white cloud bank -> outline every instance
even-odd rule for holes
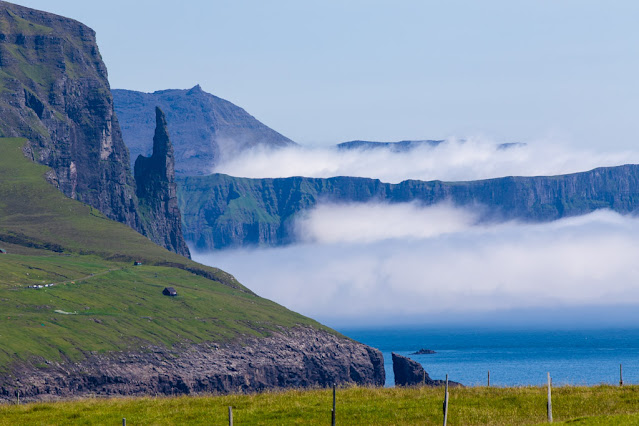
[[[194,254],[196,260],[228,271],[257,293],[301,313],[331,324],[395,324],[405,322],[449,322],[457,316],[510,310],[514,312],[540,308],[561,309],[639,304],[639,220],[605,211],[544,224],[521,224],[512,222],[493,226],[475,226],[473,213],[444,205],[422,208],[414,204],[395,206],[378,205],[320,206],[304,218],[298,229],[307,232],[306,243],[282,248],[220,251]]]
[[[447,204],[441,204],[426,208],[422,207],[416,202],[394,204],[378,203],[340,204],[320,204],[297,220],[295,232],[299,241],[328,244],[335,243],[370,243],[387,239],[402,239],[411,240],[428,238],[471,230],[479,218],[478,215],[469,210],[456,209]]]
[[[385,182],[396,183],[407,179],[456,181],[481,179],[514,175],[524,176],[551,175],[577,172],[603,166],[611,166],[629,163],[639,163],[639,152],[599,152],[571,147],[555,141],[534,141],[507,149],[498,149],[498,143],[480,138],[471,138],[464,141],[450,139],[435,147],[423,146],[408,152],[393,152],[389,149],[339,151],[333,147],[294,147],[276,150],[256,148],[229,159],[216,167],[213,172],[251,178],[300,176],[313,177],[352,176],[376,178]]]

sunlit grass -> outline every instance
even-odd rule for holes
[[[235,425],[281,425],[298,424],[303,425],[330,424],[332,403],[331,389],[314,389],[241,395],[87,399],[72,401],[0,406],[0,425],[37,424],[45,425],[120,424],[124,417],[130,425],[184,424],[228,424],[228,407],[232,405]],[[337,390],[337,423],[345,425],[417,425],[442,424],[443,388],[371,388],[353,387]],[[452,388],[450,394],[449,425],[498,425],[541,424],[546,422],[546,388],[540,387],[492,388]],[[639,386],[614,387],[610,386],[589,387],[558,387],[553,390],[553,416],[556,423],[566,422],[591,425],[604,424],[639,424]]]

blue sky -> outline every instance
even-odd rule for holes
[[[205,90],[236,103],[273,128],[301,143],[332,143],[355,139],[388,140],[483,136],[502,142],[548,139],[601,150],[633,148],[639,138],[639,86],[636,81],[639,74],[639,2],[629,1],[548,0],[522,1],[381,1],[377,0],[271,1],[150,1],[22,0],[17,3],[79,19],[96,30],[101,51],[109,70],[112,87],[148,91],[170,88],[187,88],[200,83]]]

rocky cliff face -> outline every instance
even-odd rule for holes
[[[639,210],[639,165],[626,165],[617,167],[598,168],[587,172],[548,177],[512,177],[466,182],[417,181],[409,180],[394,185],[367,178],[339,177],[324,179],[296,177],[276,179],[249,179],[218,175],[178,179],[178,193],[183,216],[185,238],[202,250],[235,246],[287,244],[295,240],[293,223],[297,214],[316,205],[320,200],[332,202],[360,202],[381,201],[393,203],[415,201],[428,205],[449,201],[458,206],[466,206],[480,212],[482,221],[498,221],[516,219],[532,222],[550,221],[564,217],[585,214],[598,209],[606,208],[621,213],[631,213]]]
[[[243,109],[225,100],[203,91],[199,85],[189,90],[166,90],[148,93],[125,90],[113,90],[115,109],[121,124],[124,138],[133,158],[140,154],[149,155],[152,148],[150,141],[154,131],[153,110],[158,105],[166,114],[175,152],[176,174],[181,175],[208,175],[223,155],[233,155],[253,146],[280,147],[295,144],[291,140],[266,126],[249,114]]]
[[[0,1],[0,133],[4,136],[25,136],[30,140],[29,154],[37,161],[53,168],[59,187],[66,195],[94,206],[111,218],[125,223],[137,230],[141,230],[133,188],[133,180],[126,166],[129,159],[114,112],[107,79],[107,71],[101,59],[92,30],[76,21]]]
[[[156,237],[144,225],[164,218],[151,217],[141,218],[129,163],[129,154],[123,141],[118,120],[115,114],[106,69],[99,52],[93,30],[74,20],[1,1],[0,6],[0,137],[24,137],[30,140],[25,152],[32,159],[53,169],[48,179],[68,196],[86,203],[98,209],[110,218],[126,224],[145,235]],[[157,242],[165,238],[153,238]]]
[[[46,367],[26,365],[16,366],[11,377],[0,377],[0,400],[13,401],[19,389],[23,401],[94,395],[135,395],[245,392],[276,388],[322,386],[351,383],[380,386],[385,382],[382,354],[377,350],[321,330],[298,327],[266,338],[252,339],[225,345],[212,344],[192,346],[182,349],[150,348],[146,351],[133,353],[94,354],[81,363],[47,363]]]
[[[136,194],[145,217],[151,217],[156,219],[146,223],[147,232],[150,239],[179,254],[190,257],[189,250],[182,235],[181,218],[177,200],[175,177],[173,148],[169,136],[165,116],[160,109],[156,107],[156,128],[153,140],[153,152],[150,157],[138,156],[135,165],[135,177],[137,188]]]

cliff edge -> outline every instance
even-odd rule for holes
[[[150,231],[145,225],[164,217],[141,217],[127,149],[123,141],[119,123],[115,114],[106,67],[102,60],[93,30],[75,20],[1,1],[0,6],[0,137],[23,137],[29,140],[24,153],[36,162],[50,167],[49,181],[69,197],[93,206],[110,218],[127,225],[158,243],[169,238]]]

